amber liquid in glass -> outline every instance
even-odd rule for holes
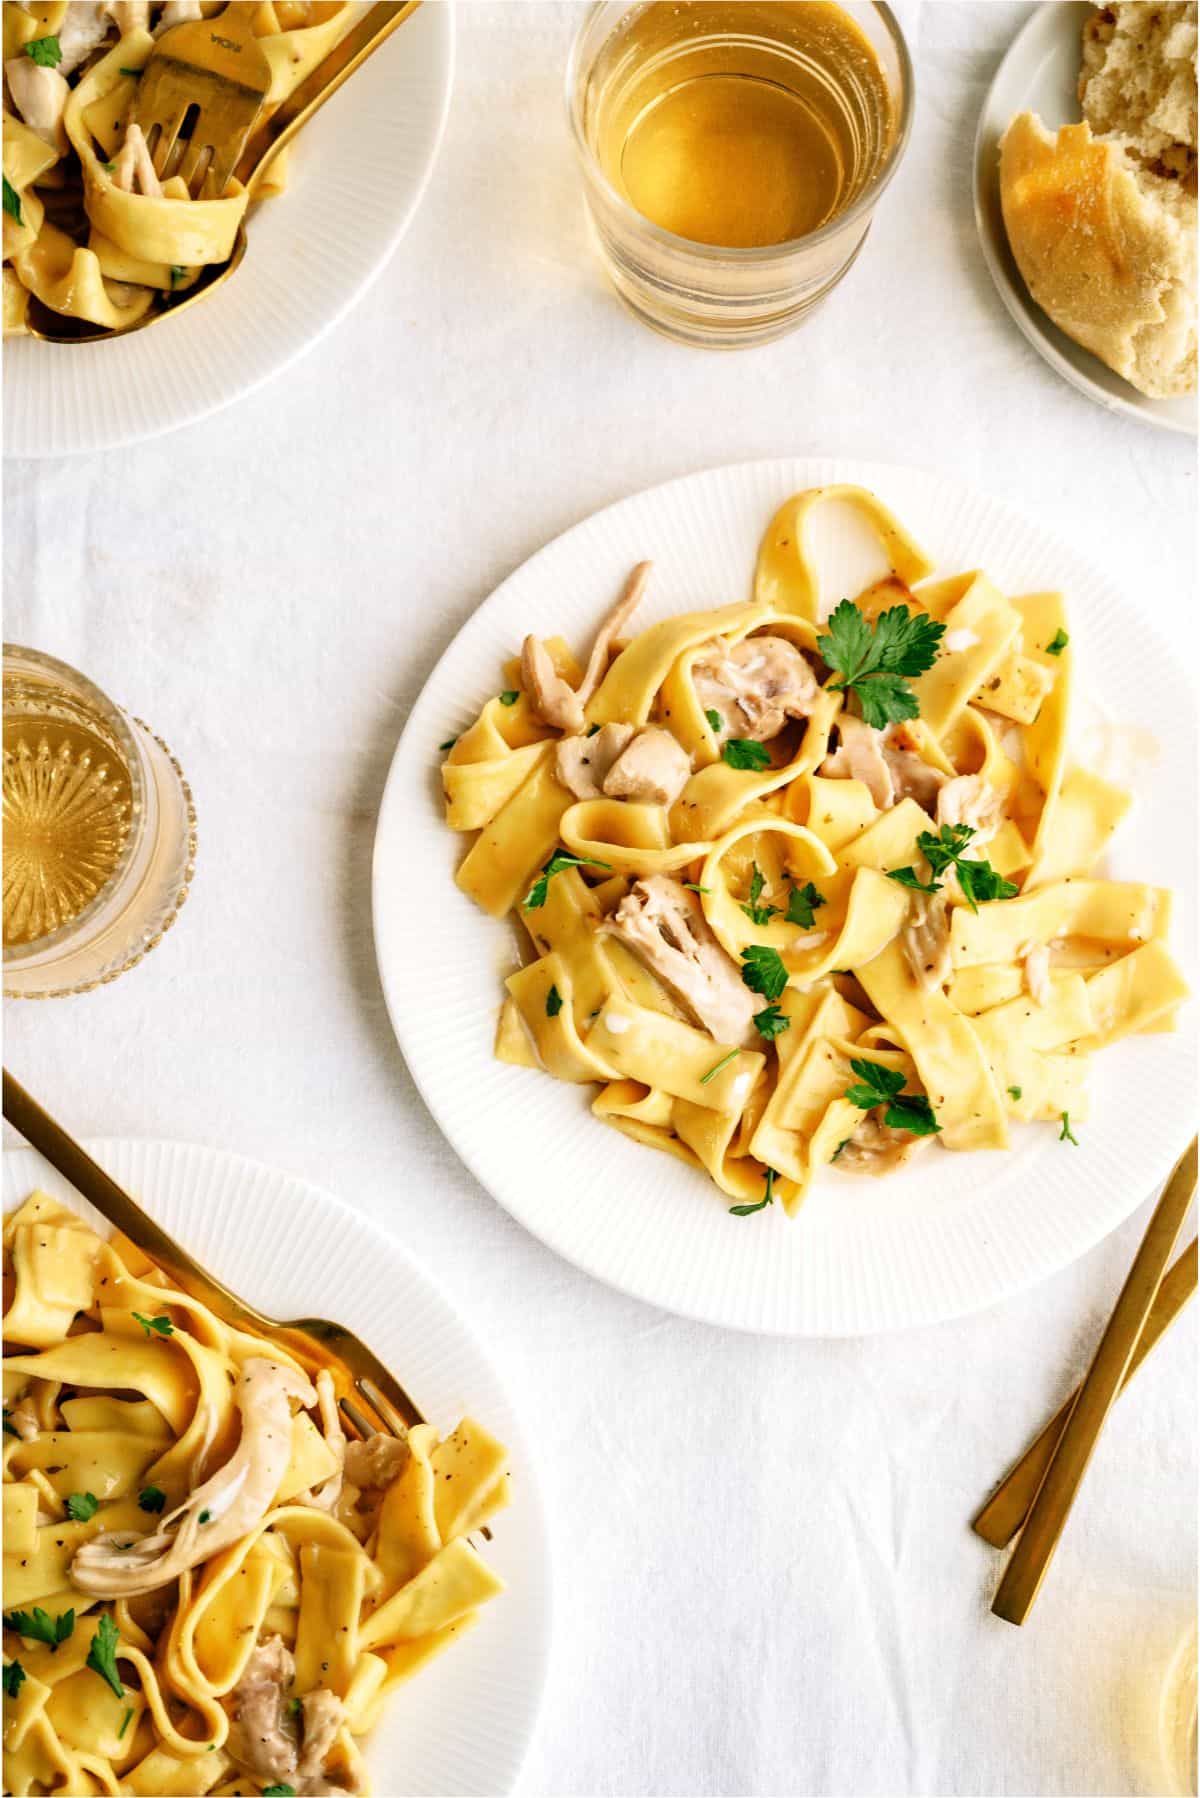
[[[75,919],[102,890],[118,868],[130,825],[133,795],[127,766],[108,738],[102,721],[90,719],[74,696],[47,688],[20,709],[10,709],[7,679],[3,747],[3,940],[5,947],[35,942]]]
[[[591,81],[598,108],[598,148],[602,166],[614,187],[649,221],[692,242],[732,248],[766,247],[804,237],[843,211],[866,183],[890,141],[893,124],[891,95],[877,56],[846,10],[825,0],[711,0],[653,0],[635,12],[604,50]]]

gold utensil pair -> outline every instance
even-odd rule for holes
[[[311,1372],[327,1367],[338,1390],[339,1407],[352,1435],[360,1440],[378,1432],[402,1437],[407,1428],[425,1419],[401,1384],[358,1336],[336,1322],[313,1316],[280,1322],[253,1308],[215,1278],[167,1235],[114,1179],[4,1069],[3,1076],[3,1116],[114,1227],[136,1244],[178,1287],[232,1326],[279,1340]]]
[[[146,136],[158,175],[181,172],[194,194],[220,194],[234,172],[253,201],[268,167],[325,103],[416,8],[421,0],[383,0],[372,6],[322,62],[267,119],[261,118],[267,63],[249,27],[254,8],[234,2],[218,17],[174,27],[164,34],[141,76],[136,117]],[[41,340],[72,344],[94,342],[146,329],[205,299],[238,269],[248,245],[243,221],[228,261],[204,275],[188,294],[163,311],[152,311],[126,330],[118,333],[63,318],[35,302],[30,309],[29,334]],[[199,107],[189,138],[181,145],[180,135],[188,110]]]
[[[973,1520],[973,1529],[993,1546],[1005,1547],[1019,1529],[1021,1534],[993,1601],[992,1612],[1015,1625],[1024,1622],[1041,1586],[1111,1405],[1197,1288],[1197,1244],[1192,1242],[1164,1274],[1197,1184],[1197,1140],[1193,1139],[1168,1180],[1084,1381],[1059,1410]]]

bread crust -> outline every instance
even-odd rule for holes
[[[1000,145],[1000,190],[1005,225],[1017,264],[1033,298],[1063,331],[1148,396],[1162,397],[1194,391],[1196,384],[1196,203],[1178,184],[1149,173],[1128,158],[1119,140],[1094,138],[1088,124],[1062,126],[1055,138],[1036,115],[1025,111],[1012,120]]]

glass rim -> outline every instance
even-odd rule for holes
[[[584,134],[577,101],[579,68],[583,41],[595,17],[609,0],[592,0],[572,39],[566,67],[565,100],[570,131],[582,163],[629,223],[660,246],[705,262],[732,262],[742,266],[767,265],[832,238],[874,206],[900,164],[911,135],[914,112],[914,67],[904,31],[888,0],[869,0],[892,40],[900,63],[902,90],[896,135],[888,156],[850,206],[809,233],[771,245],[745,247],[704,244],[672,232],[650,220],[619,193],[605,173]]]
[[[147,785],[144,774],[141,748],[124,713],[94,682],[67,663],[44,652],[5,641],[2,647],[4,671],[7,675],[9,658],[22,658],[39,670],[63,678],[63,685],[76,688],[95,705],[121,746],[129,775],[132,801],[130,827],[111,875],[85,907],[53,931],[26,943],[3,946],[2,961],[5,968],[18,966],[59,947],[96,918],[127,874],[145,825]]]

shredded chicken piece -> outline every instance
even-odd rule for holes
[[[162,15],[156,28],[156,36],[178,24],[199,20],[203,16],[200,0],[167,0]]]
[[[740,972],[710,930],[698,898],[669,876],[656,875],[637,881],[601,930],[620,939],[666,984],[693,1016],[719,1042],[751,1047],[757,1038],[752,1020],[758,1003],[742,982]]]
[[[865,1115],[836,1157],[835,1166],[845,1172],[870,1174],[876,1176],[888,1173],[906,1161],[919,1149],[932,1141],[933,1136],[917,1137],[909,1132],[886,1125],[872,1112]]]
[[[320,1687],[302,1697],[303,1727],[303,1745],[297,1770],[300,1780],[304,1782],[316,1779],[323,1771],[325,1759],[345,1720],[345,1710],[340,1698],[327,1688]],[[301,1785],[300,1790],[313,1790],[308,1785]]]
[[[913,748],[911,737],[902,724],[892,724],[883,733],[882,753],[891,775],[895,803],[909,796],[930,813],[934,811],[940,794],[950,777],[927,761]]]
[[[939,826],[968,825],[975,833],[971,846],[983,844],[994,834],[1003,817],[1004,799],[999,790],[979,775],[962,775],[948,781],[938,794],[936,815]]]
[[[949,910],[945,897],[940,893],[932,894],[910,891],[907,917],[901,933],[901,943],[905,957],[914,976],[924,990],[933,991],[944,985],[951,975],[950,931]],[[928,865],[922,864],[924,877],[928,879]]]
[[[570,734],[583,732],[584,710],[604,675],[613,643],[633,616],[645,592],[652,564],[643,561],[636,566],[627,580],[618,601],[603,621],[595,639],[580,686],[576,690],[558,673],[544,644],[532,634],[526,637],[522,646],[522,681],[534,710],[545,723]]]
[[[333,1511],[341,1494],[345,1464],[346,1438],[341,1426],[335,1386],[331,1375],[326,1368],[317,1372],[315,1383],[323,1436],[338,1464],[336,1470],[318,1485],[298,1497],[297,1501],[322,1510]]]
[[[150,15],[150,0],[107,0],[107,10],[116,25],[118,35],[122,37],[132,30],[144,30],[148,28]]]
[[[1053,994],[1050,977],[1050,952],[1048,944],[1033,944],[1028,947],[1022,959],[1023,981],[1025,989],[1039,1007],[1046,1007],[1052,1002]]]
[[[287,1701],[295,1670],[294,1659],[279,1635],[273,1635],[259,1642],[250,1655],[241,1678],[229,1697],[230,1726],[226,1746],[234,1761],[261,1784],[290,1783],[299,1761],[299,1744],[294,1724],[288,1713]]]
[[[71,1564],[71,1579],[83,1592],[105,1598],[126,1597],[158,1588],[248,1533],[266,1513],[286,1472],[291,1454],[291,1400],[296,1398],[305,1409],[315,1406],[318,1398],[309,1382],[294,1369],[258,1356],[243,1363],[234,1397],[241,1415],[241,1436],[231,1458],[148,1536],[107,1531],[79,1547]]]
[[[837,749],[826,756],[820,766],[821,776],[856,779],[866,786],[875,805],[882,810],[891,808],[895,801],[895,791],[890,769],[883,753],[883,733],[874,729],[858,718],[843,711],[838,720],[839,744]]]
[[[110,6],[104,0],[69,0],[64,16],[59,25],[57,34],[61,56],[57,71],[66,78],[84,63],[106,38],[111,28]]]
[[[62,150],[66,144],[63,114],[71,90],[61,70],[40,66],[23,54],[5,61],[4,71],[13,104],[28,127],[56,150]]]
[[[691,760],[672,733],[657,727],[647,727],[637,733],[616,759],[603,782],[603,791],[607,796],[670,807],[678,798],[691,775]]]
[[[603,783],[611,767],[634,735],[634,726],[622,723],[604,724],[593,736],[573,735],[562,738],[555,747],[557,779],[581,801],[602,797]]]
[[[39,1426],[31,1398],[26,1394],[10,1409],[6,1410],[6,1428],[11,1429],[22,1442],[29,1442],[36,1438],[39,1432]]]
[[[819,683],[802,653],[785,638],[769,635],[748,637],[732,645],[713,644],[712,654],[692,665],[692,683],[702,708],[718,713],[722,724],[717,735],[766,742],[779,734],[789,719],[809,718],[820,695]]]
[[[136,122],[130,122],[124,142],[114,160],[112,176],[113,185],[129,193],[139,192],[149,197],[161,197],[162,188],[155,171],[142,129]]]
[[[345,1479],[361,1491],[381,1491],[390,1485],[407,1463],[411,1452],[406,1441],[380,1433],[359,1441],[348,1443],[345,1453]]]

